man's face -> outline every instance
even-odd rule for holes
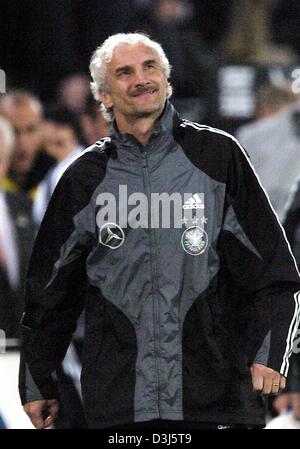
[[[11,104],[5,112],[8,119],[15,130],[16,139],[15,148],[11,165],[13,171],[22,174],[26,174],[30,169],[37,151],[40,147],[41,141],[40,124],[41,126],[41,116],[35,104],[28,103],[20,105]]]
[[[81,123],[85,138],[88,144],[91,145],[96,141],[103,137],[107,136],[109,133],[109,123],[105,120],[101,111],[98,111],[95,118],[87,114],[83,114],[81,118]]]
[[[46,150],[48,154],[54,158],[59,162],[69,155],[79,144],[75,136],[73,131],[70,127],[56,124],[50,121],[44,121],[42,128],[43,141]]]
[[[141,44],[119,46],[115,49],[112,60],[107,65],[107,83],[109,87],[109,92],[101,92],[101,99],[107,108],[113,108],[114,116],[118,125],[128,123],[132,124],[138,119],[142,117],[152,117],[155,119],[162,113],[166,100],[168,83],[162,71],[158,56],[152,49]]]

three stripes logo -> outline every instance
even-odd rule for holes
[[[198,193],[194,194],[184,203],[183,208],[184,209],[204,209],[204,203],[201,199],[199,195]]]

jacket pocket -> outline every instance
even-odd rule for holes
[[[91,288],[87,295],[85,314],[84,335],[82,354],[82,370],[84,375],[86,370],[93,369],[96,367],[97,360],[102,349],[104,335],[105,311],[105,301],[98,292],[97,288]]]
[[[212,376],[223,377],[228,369],[226,346],[226,342],[221,340],[226,340],[226,336],[222,332],[220,325],[221,316],[216,313],[215,306],[208,302],[205,296],[197,299],[189,311],[184,322],[183,333],[183,350],[190,354],[190,355],[199,366],[203,367],[203,371],[208,370]]]

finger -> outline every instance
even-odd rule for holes
[[[280,390],[281,390],[285,389],[286,385],[286,378],[283,376],[281,376],[280,379]]]
[[[50,426],[54,423],[54,419],[55,420],[53,416],[49,415],[49,417],[48,415],[44,421],[43,426],[43,428],[46,428]]]
[[[49,400],[49,404],[45,410],[44,408],[44,412],[43,414],[44,418],[43,427],[44,428],[51,426],[54,422],[57,416],[57,415],[59,408],[58,402],[56,401],[50,402]]]
[[[59,405],[57,401],[54,401],[54,402],[50,404],[49,408],[49,412],[51,416],[55,419],[58,413],[59,409]]]
[[[252,380],[253,390],[256,391],[262,391],[263,387],[263,377],[261,375],[253,374],[252,376]]]
[[[277,376],[272,379],[272,384],[271,393],[274,394],[278,394],[280,389],[280,384],[281,380],[280,376]]]
[[[264,377],[263,382],[263,394],[270,394],[272,391],[272,387],[273,379],[270,377]]]
[[[36,429],[42,429],[46,426],[44,426],[44,421],[41,415],[33,414],[29,415],[29,417],[32,423]]]

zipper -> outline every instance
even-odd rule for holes
[[[158,409],[159,418],[161,418],[160,395],[161,397],[160,386],[159,348],[160,325],[159,314],[159,305],[156,291],[158,291],[156,287],[158,280],[158,276],[155,261],[157,259],[156,254],[155,247],[156,245],[154,232],[151,226],[151,188],[150,177],[148,167],[148,160],[146,151],[143,149],[141,150],[142,158],[142,163],[144,178],[146,194],[148,199],[148,230],[150,237],[150,260],[152,279],[153,303],[153,325],[154,347],[154,354],[156,374],[157,391]]]

